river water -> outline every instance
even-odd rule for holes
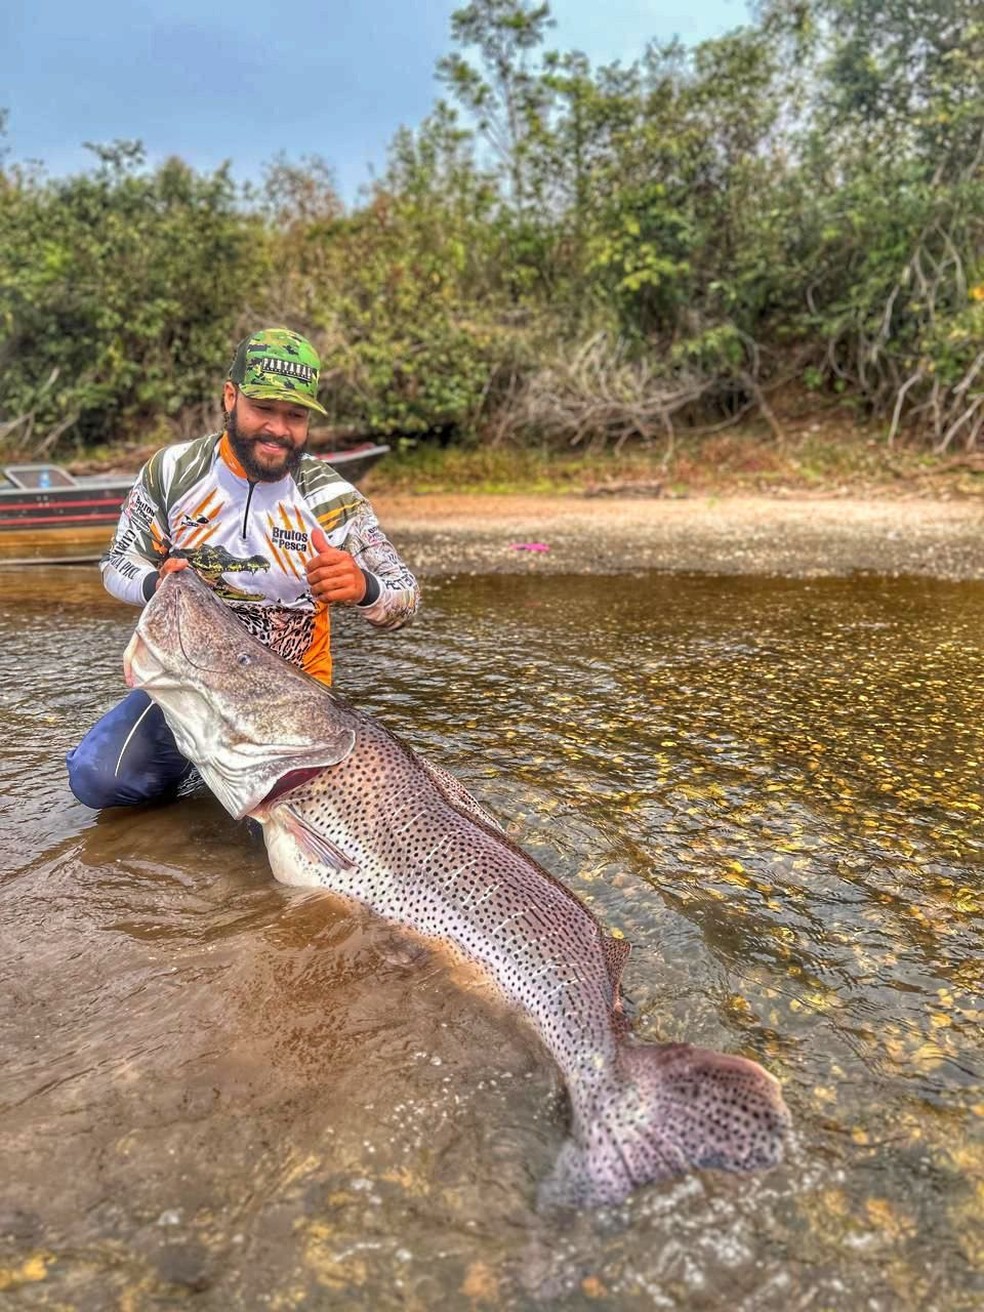
[[[387,928],[322,896],[275,885],[261,848],[205,794],[154,809],[93,815],[68,794],[63,753],[123,691],[120,660],[135,614],[105,598],[88,569],[0,573],[0,979],[0,1304],[20,1308],[376,1308],[972,1309],[984,1302],[983,815],[984,584],[860,578],[811,582],[703,577],[461,577],[429,580],[426,611],[412,630],[381,636],[347,615],[336,624],[340,688],[459,776],[537,858],[635,946],[624,979],[640,1037],[685,1040],[756,1057],[780,1078],[797,1127],[783,1166],[753,1179],[700,1174],[639,1190],[624,1206],[550,1220],[535,1213],[535,1190],[563,1143],[565,1106],[555,1069],[529,1030],[434,957],[414,958]]]

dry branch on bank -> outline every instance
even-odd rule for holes
[[[560,359],[540,369],[513,390],[498,407],[492,425],[493,443],[518,433],[534,432],[553,443],[594,451],[611,448],[617,454],[630,439],[649,446],[662,436],[666,439],[665,460],[672,454],[675,435],[674,418],[687,409],[694,410],[719,384],[694,372],[680,371],[670,379],[647,359],[629,359],[623,347],[604,334],[597,334],[567,359]]]

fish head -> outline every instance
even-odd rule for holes
[[[141,615],[124,657],[124,672],[129,687],[142,689],[160,706],[182,754],[193,762],[225,808],[237,819],[251,813],[295,771],[311,771],[336,765],[353,750],[360,715],[329,689],[290,664],[250,635],[228,607],[222,604],[190,568],[167,574]]]

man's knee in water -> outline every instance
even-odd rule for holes
[[[107,807],[117,805],[118,782],[99,760],[87,759],[77,748],[67,754],[66,758],[69,786],[76,799],[86,806],[98,810]]]
[[[159,708],[152,704],[146,692],[133,692],[96,722],[77,746],[66,757],[70,789],[79,801],[93,809],[144,804],[170,795],[190,769],[190,764],[179,752]]]
[[[153,800],[168,788],[145,778],[138,780],[118,778],[114,770],[114,763],[86,750],[84,742],[67,754],[66,758],[69,786],[76,799],[86,806],[96,810],[117,806],[138,805]]]

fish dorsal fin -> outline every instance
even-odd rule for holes
[[[435,764],[423,757],[419,757],[420,762],[425,768],[446,800],[460,812],[489,826],[502,833],[503,827],[452,774],[442,767]]]

